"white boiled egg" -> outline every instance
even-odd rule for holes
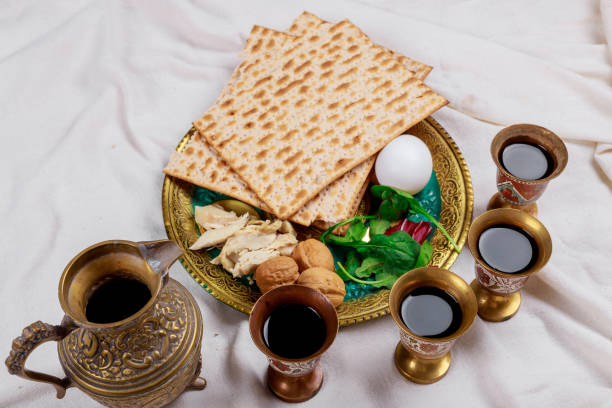
[[[428,182],[431,176],[433,163],[431,154],[425,143],[415,136],[409,135],[400,135],[384,147],[378,155],[375,165],[376,177],[380,185],[386,185],[406,191],[411,194],[415,194],[421,191]]]

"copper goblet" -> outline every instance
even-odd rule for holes
[[[550,180],[556,178],[565,168],[568,158],[568,152],[563,142],[556,134],[540,126],[528,124],[517,124],[502,129],[494,138],[491,145],[491,155],[498,169],[497,174],[497,184],[498,192],[489,200],[488,209],[503,208],[512,208],[522,210],[533,216],[537,216],[538,209],[536,201],[543,193]],[[518,177],[507,170],[503,163],[502,156],[505,148],[516,143],[524,143],[539,146],[550,156],[550,168],[544,177],[534,180],[530,180]]]
[[[459,276],[445,269],[434,267],[422,267],[407,272],[396,281],[390,292],[389,303],[392,316],[395,322],[400,329],[400,341],[396,346],[394,358],[396,366],[402,375],[411,381],[422,384],[427,384],[435,382],[441,379],[449,369],[451,360],[450,350],[455,341],[470,328],[475,318],[477,310],[477,303],[475,295],[469,285]],[[402,320],[401,313],[401,306],[403,301],[409,293],[418,288],[423,286],[438,288],[451,295],[458,303],[461,309],[461,320],[456,331],[445,337],[437,338],[424,337],[413,333]]]
[[[478,313],[481,318],[488,321],[496,322],[508,320],[517,313],[521,303],[520,289],[524,286],[530,276],[542,268],[548,261],[552,252],[552,243],[549,233],[542,223],[525,212],[508,208],[488,210],[475,219],[470,228],[468,235],[468,246],[475,260],[475,267],[476,279],[472,281],[471,286],[475,293],[478,300]],[[490,227],[501,225],[515,227],[532,237],[536,247],[534,253],[535,258],[526,269],[518,273],[505,273],[495,269],[485,262],[479,250],[479,239],[482,233]]]
[[[312,398],[319,390],[323,381],[323,369],[320,363],[320,357],[332,344],[336,336],[339,325],[335,308],[323,294],[311,288],[299,285],[286,285],[274,289],[261,296],[252,309],[249,321],[250,334],[256,346],[268,357],[269,363],[267,374],[267,385],[276,396],[282,400],[289,402],[301,402]],[[315,310],[322,318],[326,329],[325,338],[321,347],[311,355],[297,359],[291,359],[280,356],[271,351],[266,345],[264,340],[263,329],[265,321],[272,312],[281,306],[296,304],[308,306]]]

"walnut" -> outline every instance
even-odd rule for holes
[[[292,253],[292,257],[299,266],[299,270],[302,271],[314,267],[321,267],[331,271],[335,271],[333,256],[325,244],[318,240],[310,238],[299,243]]]
[[[292,258],[287,256],[278,256],[267,260],[258,266],[255,272],[255,280],[262,293],[266,293],[268,291],[280,286],[292,284],[296,282],[299,276],[298,266]]]
[[[342,303],[346,293],[345,285],[343,281],[336,273],[321,267],[314,267],[306,270],[301,273],[297,282],[297,283],[314,289],[319,291],[325,295],[335,307],[336,307]]]

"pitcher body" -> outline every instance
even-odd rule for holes
[[[117,407],[159,407],[171,402],[187,388],[204,389],[205,381],[198,377],[201,366],[202,317],[196,302],[185,288],[167,275],[168,266],[183,253],[173,241],[158,241],[138,243],[127,241],[105,241],[83,251],[70,262],[62,274],[59,287],[59,299],[65,314],[61,324],[57,326],[36,322],[26,328],[21,336],[14,340],[12,352],[6,362],[10,372],[31,380],[48,382],[56,388],[58,398],[62,398],[67,388],[74,386],[82,390],[103,405]],[[58,340],[58,356],[67,378],[61,379],[25,369],[25,359],[37,345],[50,340]],[[129,307],[134,307],[136,311],[131,313]]]

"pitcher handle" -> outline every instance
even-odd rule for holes
[[[5,362],[10,374],[16,375],[29,380],[48,383],[55,387],[57,392],[56,396],[59,400],[64,397],[67,388],[72,386],[71,380],[67,377],[60,379],[54,376],[26,369],[25,362],[33,350],[40,345],[48,341],[57,341],[61,340],[69,334],[74,328],[63,324],[58,326],[51,325],[40,321],[37,321],[24,328],[21,335],[13,340],[11,352]]]

